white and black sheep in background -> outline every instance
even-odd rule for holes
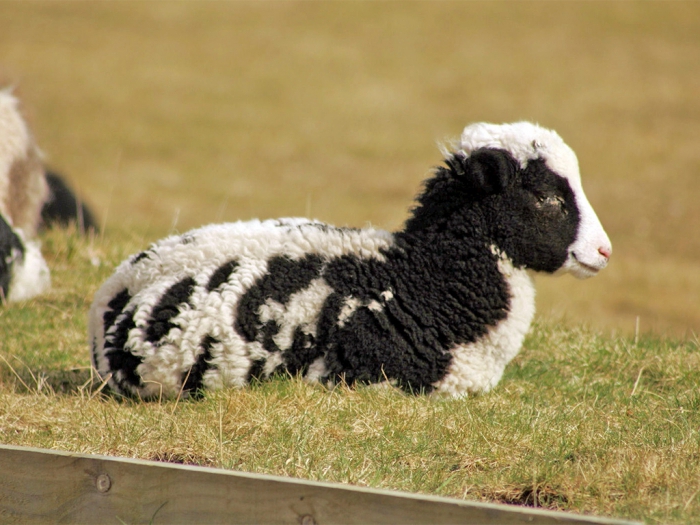
[[[34,238],[41,227],[66,226],[71,222],[76,222],[81,232],[98,229],[93,215],[84,203],[79,202],[63,177],[54,172],[46,171],[42,161],[42,155],[19,109],[19,102],[9,89],[0,90],[0,302],[25,300],[42,293],[50,286],[49,269],[41,254],[40,243]]]
[[[394,233],[373,229],[338,228],[306,219],[285,219],[212,225],[164,239],[122,263],[96,294],[89,316],[89,338],[94,368],[115,392],[144,399],[192,394],[203,388],[239,387],[277,373],[304,375],[305,380],[347,384],[389,382],[409,392],[430,392],[458,396],[489,391],[498,383],[508,362],[517,354],[533,318],[535,293],[529,272],[570,273],[580,278],[591,277],[607,265],[612,246],[582,189],[576,155],[555,132],[525,122],[501,125],[478,123],[465,128],[459,145],[427,181],[403,229]]]
[[[12,301],[28,299],[45,291],[50,285],[49,270],[41,254],[39,242],[33,240],[41,221],[41,209],[49,194],[40,153],[18,107],[18,101],[9,90],[0,90],[0,299]]]

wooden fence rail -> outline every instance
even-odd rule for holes
[[[510,506],[467,502],[460,500],[411,494],[200,467],[0,445],[0,523],[84,523],[117,524],[201,523],[325,525],[330,524],[517,524],[623,524],[632,522]]]

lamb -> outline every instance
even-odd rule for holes
[[[0,299],[14,301],[28,299],[45,291],[50,285],[49,270],[41,254],[39,243],[33,239],[40,223],[41,210],[48,194],[41,155],[19,110],[17,100],[8,90],[1,90],[0,95]]]
[[[50,275],[48,267],[42,256],[36,234],[42,227],[65,226],[74,221],[82,233],[98,230],[94,215],[88,207],[78,199],[62,176],[45,168],[42,155],[19,109],[19,102],[9,89],[0,90],[0,302],[26,300],[47,291],[50,285]]]
[[[488,392],[498,383],[508,362],[518,353],[533,318],[535,292],[530,272],[570,273],[581,279],[593,276],[606,266],[613,248],[582,188],[577,157],[556,132],[525,122],[501,125],[478,123],[465,128],[458,143],[426,182],[402,230],[392,233],[372,228],[338,228],[317,221],[295,218],[210,225],[162,240],[123,262],[97,292],[89,313],[89,338],[93,367],[116,394],[145,399],[201,394],[204,389],[238,387],[279,374],[299,374],[310,382],[358,384],[389,383],[409,392],[461,396]]]

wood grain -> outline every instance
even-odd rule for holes
[[[94,523],[113,524],[164,523],[301,524],[305,525],[348,524],[521,524],[622,524],[630,522],[500,505],[473,503],[453,499],[425,496],[213,469],[136,460],[84,455],[12,446],[0,446],[0,523]]]

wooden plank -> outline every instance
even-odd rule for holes
[[[91,523],[114,524],[163,523],[300,524],[304,525],[351,524],[512,524],[623,524],[632,522],[510,506],[467,502],[453,499],[410,494],[199,467],[0,445],[0,523]]]

